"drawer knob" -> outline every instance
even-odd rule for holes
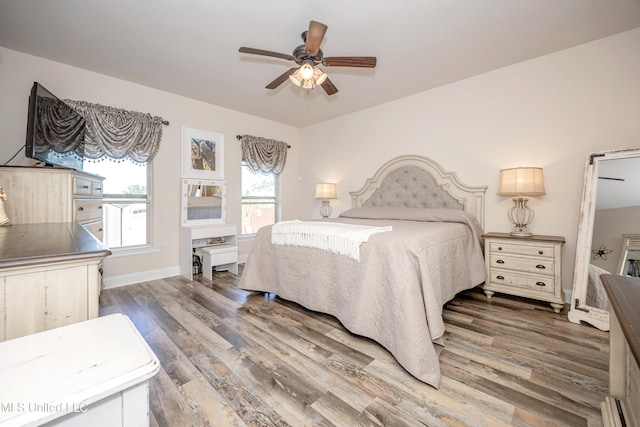
[[[500,280],[504,280],[504,276],[500,275],[499,275],[495,277],[497,278],[495,279]]]
[[[536,282],[536,285],[539,286],[543,287],[547,285],[543,282]]]
[[[502,247],[498,247],[498,250],[501,251],[502,249]]]
[[[536,268],[541,269],[545,269],[547,268],[543,265],[539,265],[541,264],[537,265],[536,264]]]
[[[495,262],[499,264],[503,264],[505,263],[504,260],[500,259],[499,259]]]
[[[98,209],[102,210],[100,209],[103,209],[103,207],[104,206],[100,205],[99,204]]]
[[[83,207],[79,207],[78,210],[78,211],[82,211],[85,209]]]
[[[538,253],[541,255],[545,254],[543,253],[545,252],[541,250],[540,249]]]
[[[103,228],[99,228],[98,230],[99,232],[103,232]]]
[[[102,191],[102,188],[101,187],[97,187],[96,190],[97,191]]]
[[[82,187],[83,189],[87,189],[90,187],[87,185],[83,185]]]

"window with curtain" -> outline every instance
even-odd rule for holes
[[[255,173],[243,161],[242,170],[242,215],[241,234],[246,235],[255,234],[262,226],[273,224],[279,219],[278,196],[278,175],[270,174]]]
[[[278,177],[285,167],[287,152],[289,145],[281,141],[248,135],[238,135],[237,138],[241,141],[242,157],[242,217],[241,234],[246,235],[254,234],[263,226],[273,224],[279,220],[278,191]]]
[[[159,148],[162,135],[162,125],[168,123],[158,116],[80,101],[64,100],[85,118],[86,124],[84,136],[84,161],[83,170],[105,177],[103,185],[103,208],[104,242],[110,249],[127,248],[152,244],[151,238],[153,205],[152,203],[153,159]]]

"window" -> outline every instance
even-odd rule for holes
[[[151,200],[149,188],[151,180],[152,162],[140,165],[127,160],[116,162],[106,160],[99,162],[84,162],[83,171],[99,175],[105,178],[103,188],[103,201],[104,243],[111,249],[145,245],[150,244],[151,216]]]
[[[253,173],[243,162],[242,173],[242,235],[255,234],[262,226],[273,224],[277,221],[278,215],[277,196],[278,180],[276,175],[271,174]]]

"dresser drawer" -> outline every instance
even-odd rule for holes
[[[102,241],[104,232],[103,229],[103,222],[102,220],[83,224],[81,225],[86,229],[99,240]]]
[[[74,195],[86,196],[97,197],[102,197],[103,193],[103,185],[102,181],[79,177],[73,177],[74,189]]]
[[[553,276],[546,276],[526,275],[498,269],[490,269],[489,274],[489,279],[490,283],[498,285],[507,286],[511,288],[519,288],[551,295],[555,294],[555,282]]]
[[[74,199],[73,203],[74,209],[75,221],[80,223],[89,222],[93,220],[102,220],[103,216],[103,203],[101,199]]]
[[[99,197],[102,198],[103,194],[103,182],[101,181],[92,181],[91,184],[91,195],[95,197]]]
[[[73,193],[76,195],[81,195],[90,196],[92,193],[92,180],[87,179],[79,177],[73,177]]]
[[[495,268],[511,270],[515,270],[523,272],[546,275],[555,275],[555,265],[553,259],[537,259],[518,257],[492,253],[490,256],[490,267]]]
[[[490,242],[490,252],[511,254],[553,258],[555,254],[553,246],[529,244],[513,244],[502,242]]]

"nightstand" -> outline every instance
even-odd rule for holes
[[[488,233],[482,236],[485,240],[485,260],[487,279],[483,287],[487,298],[491,298],[495,292],[510,294],[549,302],[555,312],[559,313],[564,306],[564,300],[562,296],[561,271],[561,251],[565,241],[564,237],[554,236],[535,235],[530,237],[515,237],[507,233]]]

